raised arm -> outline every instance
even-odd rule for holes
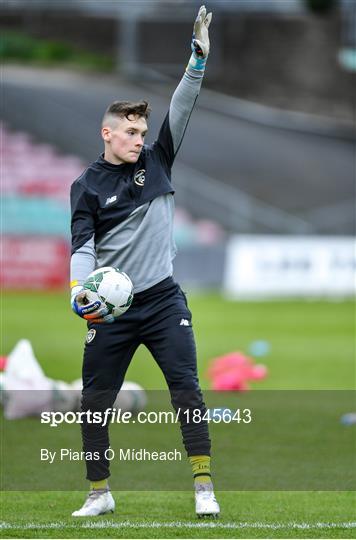
[[[168,115],[163,124],[158,138],[158,142],[165,151],[168,164],[172,165],[174,159],[179,149],[193,108],[200,91],[206,63],[209,52],[210,46],[208,29],[211,21],[212,13],[207,14],[205,6],[201,6],[195,21],[191,45],[192,53],[185,72],[172,97]],[[167,129],[169,129],[171,135],[173,147],[169,148],[167,140]]]

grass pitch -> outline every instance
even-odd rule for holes
[[[86,492],[60,491],[43,492],[27,491],[6,491],[1,496],[1,533],[4,538],[217,538],[355,538],[355,492],[222,492],[217,494],[223,511],[218,521],[195,519],[192,492],[115,492],[117,507],[115,514],[96,518],[80,520],[69,517],[71,512],[81,506]],[[259,389],[352,389],[354,384],[354,307],[352,302],[305,302],[295,301],[256,303],[234,303],[226,301],[213,293],[189,297],[198,351],[200,376],[203,388],[209,387],[205,373],[209,359],[234,350],[247,351],[251,341],[262,339],[270,342],[271,354],[260,360],[268,366],[269,375],[266,380],[253,386]],[[26,338],[31,341],[36,355],[47,375],[54,378],[70,381],[80,376],[82,345],[86,332],[85,324],[70,312],[68,296],[64,293],[5,293],[2,300],[2,311],[5,321],[2,327],[2,354],[8,354],[19,339]],[[138,382],[148,389],[158,389],[166,387],[161,373],[148,353],[140,347],[130,367],[127,378]],[[77,489],[87,489],[84,481]],[[10,456],[3,455],[1,459],[8,460]]]
[[[191,492],[122,492],[114,493],[117,504],[116,513],[94,518],[70,518],[71,511],[80,506],[85,494],[76,492],[53,492],[29,493],[9,492],[3,495],[4,521],[2,525],[2,534],[4,538],[297,538],[355,538],[356,524],[353,508],[355,503],[354,494],[345,492],[315,492],[309,493],[283,492],[220,492],[218,496],[223,510],[219,520],[196,520],[193,510],[193,497]]]
[[[216,293],[197,295],[188,295],[189,304],[193,314],[193,324],[197,345],[199,373],[202,387],[209,388],[205,374],[209,360],[229,352],[239,350],[247,353],[250,342],[261,339],[269,342],[271,351],[269,355],[260,360],[268,366],[269,372],[267,379],[252,386],[259,389],[330,389],[354,389],[354,374],[355,347],[354,338],[355,318],[354,303],[350,301],[331,302],[321,301],[239,302],[228,302]],[[81,376],[81,364],[83,344],[86,333],[86,323],[71,312],[68,293],[3,293],[2,304],[3,323],[2,328],[2,348],[0,354],[8,354],[20,338],[26,338],[31,341],[38,360],[49,377],[71,381]],[[126,378],[137,382],[147,389],[160,389],[167,388],[163,377],[150,354],[141,346],[132,361]]]

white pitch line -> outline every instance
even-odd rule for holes
[[[106,528],[117,529],[127,528],[132,529],[143,529],[180,528],[203,529],[267,529],[271,530],[288,529],[315,530],[316,529],[349,529],[356,528],[356,522],[342,522],[338,523],[332,522],[301,523],[293,522],[282,523],[242,522],[234,522],[220,523],[219,521],[209,522],[184,522],[180,521],[170,522],[135,522],[125,521],[117,522],[108,520],[98,521],[89,521],[83,522],[75,518],[72,523],[65,522],[41,523],[36,523],[32,522],[23,524],[17,524],[0,522],[0,529],[6,530],[13,529],[29,530],[30,529],[70,529],[74,528],[79,529],[102,529]]]

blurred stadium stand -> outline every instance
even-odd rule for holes
[[[219,286],[222,281],[227,236],[223,233],[315,235],[349,235],[355,232],[355,92],[354,67],[356,17],[353,0],[340,0],[339,8],[325,18],[308,15],[305,0],[213,0],[206,6],[215,12],[211,35],[213,44],[205,82],[174,169],[177,202],[176,239],[183,248],[175,264],[177,279],[194,286]],[[53,283],[58,284],[61,278],[54,270],[68,246],[69,228],[68,192],[71,181],[103,150],[99,132],[101,116],[108,103],[116,99],[148,99],[153,107],[148,143],[154,138],[167,109],[171,93],[184,69],[193,19],[201,0],[126,2],[79,0],[3,0],[0,6],[1,28],[23,32],[38,38],[68,41],[72,45],[116,57],[119,74],[93,74],[35,67],[4,66],[2,74],[2,118],[15,133],[2,128],[4,154],[2,179],[3,189],[3,216],[6,250],[21,262],[44,250],[51,254]],[[47,144],[36,144],[23,132],[28,132]],[[38,264],[32,263],[33,272],[38,273]],[[57,239],[51,251],[49,239]]]
[[[241,115],[240,101],[219,94],[209,95],[203,89],[174,169],[177,201],[197,218],[214,220],[230,232],[293,234],[309,233],[334,234],[352,234],[354,230],[354,176],[355,168],[354,141],[349,133],[332,129],[334,125],[310,129],[308,122],[290,123],[290,129],[281,128],[274,117],[267,121],[264,112],[254,106],[254,114]],[[152,88],[125,82],[114,77],[103,77],[99,80],[94,76],[52,71],[5,67],[3,71],[4,106],[2,116],[12,126],[34,133],[39,139],[48,141],[66,153],[75,153],[87,162],[92,161],[103,150],[99,132],[101,116],[108,103],[119,98],[139,99],[146,97],[151,103],[154,112],[150,120],[149,138],[154,138],[168,107],[171,87],[160,93],[156,86]]]

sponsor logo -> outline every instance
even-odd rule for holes
[[[113,203],[116,202],[117,198],[117,195],[113,195],[115,196],[108,197],[106,201],[105,205],[108,205]]]
[[[85,307],[85,306],[81,308],[81,312],[83,315],[90,314],[100,308],[101,304],[101,302],[102,301],[98,300],[94,302],[88,307]]]
[[[180,322],[180,326],[190,326],[189,320],[182,318]]]
[[[91,343],[94,339],[96,334],[96,330],[94,329],[92,329],[88,331],[86,338],[86,342],[87,344]]]
[[[134,181],[137,185],[142,187],[144,186],[145,178],[145,169],[141,169],[137,171],[134,177]]]

